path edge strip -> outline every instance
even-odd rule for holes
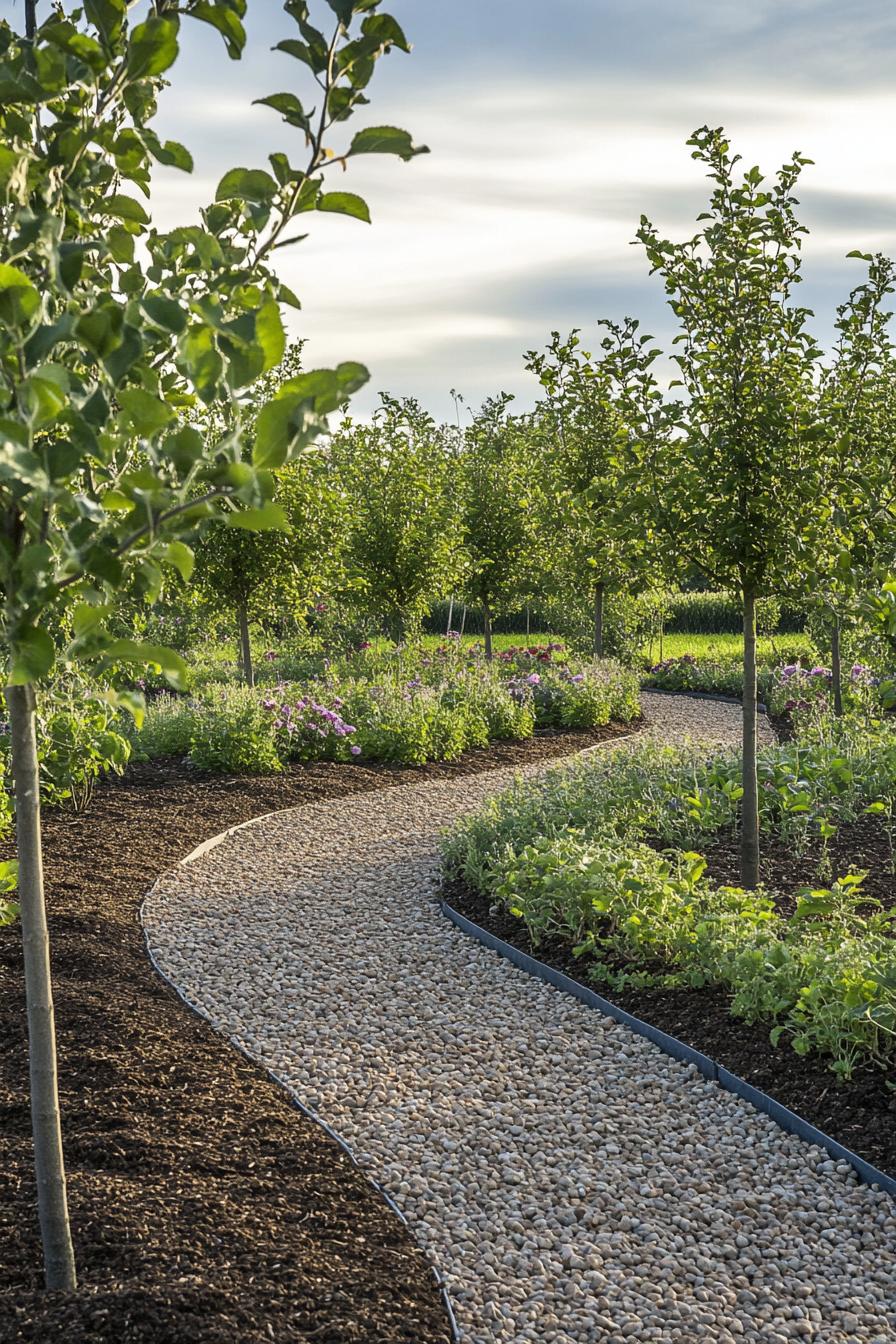
[[[665,1053],[680,1062],[694,1065],[704,1078],[717,1084],[768,1116],[784,1130],[827,1151],[831,1157],[848,1163],[856,1172],[862,1183],[877,1187],[896,1199],[896,1178],[881,1171],[766,1093],[756,1088],[701,1052],[617,1006],[588,987],[504,941],[458,912],[441,895],[437,897],[442,914],[462,932],[513,963],[516,967],[574,997],[655,1044]]]

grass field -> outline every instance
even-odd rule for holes
[[[677,658],[689,653],[700,661],[729,660],[743,655],[743,641],[740,635],[733,634],[711,635],[689,634],[669,634],[664,637],[662,644],[662,658]],[[786,650],[788,657],[800,649],[808,655],[813,651],[808,636],[787,634],[770,638],[760,638],[757,642],[757,655],[764,660],[777,660],[779,651]],[[652,662],[660,661],[660,642],[655,639],[651,645],[644,645],[644,656]]]

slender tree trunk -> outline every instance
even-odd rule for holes
[[[604,607],[605,587],[604,582],[600,581],[595,584],[593,596],[593,655],[595,659],[602,658],[604,649]]]
[[[530,622],[531,618],[530,607],[527,603],[526,610],[526,634],[527,642],[530,637]]]
[[[446,631],[446,637],[451,632],[452,624],[454,605],[454,598],[452,594],[450,600]]]
[[[743,591],[744,673],[743,698],[743,715],[742,824],[740,854],[741,883],[746,889],[755,889],[759,880],[759,824],[757,758],[757,697],[755,592],[745,587]]]
[[[465,603],[462,608],[462,617],[459,634],[463,636],[465,625],[467,613],[467,608]]]
[[[31,686],[14,686],[5,690],[9,711],[19,877],[18,892],[24,951],[24,971],[29,1043],[31,1111],[39,1215],[47,1289],[73,1291],[76,1287],[75,1263],[69,1223],[58,1095],[56,1046],[48,934],[43,881],[38,762],[35,728],[35,697]]]
[[[834,614],[831,636],[831,663],[833,698],[833,708],[835,716],[842,716],[843,712],[842,677],[841,638],[841,625],[839,615]]]
[[[488,604],[483,604],[483,629],[484,637],[485,657],[488,662],[493,661],[492,633],[491,612]]]
[[[247,608],[244,601],[237,604],[237,613],[239,633],[240,657],[243,678],[247,686],[251,688],[255,685],[254,669],[253,665]]]
[[[25,0],[25,34],[28,39],[33,39],[36,31],[36,10],[37,0]]]

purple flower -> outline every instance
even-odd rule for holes
[[[357,745],[351,745],[350,751],[353,756],[357,756],[361,754],[361,747]]]
[[[525,678],[527,684],[531,686],[539,685],[541,681],[540,676],[534,672]]]

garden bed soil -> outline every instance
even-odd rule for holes
[[[281,1089],[188,1010],[150,969],[138,920],[138,906],[157,875],[208,837],[265,812],[349,794],[561,756],[632,730],[629,724],[589,732],[553,733],[472,752],[457,762],[414,768],[354,764],[297,766],[275,778],[207,777],[172,761],[136,765],[100,785],[85,816],[50,813],[45,818],[45,856],[60,1060],[61,1107],[80,1290],[73,1296],[43,1292],[32,1161],[20,933],[16,925],[0,930],[0,1338],[7,1344],[253,1344],[313,1340],[318,1344],[443,1344],[451,1338],[446,1315],[427,1262],[408,1231],[338,1145],[290,1103]]]
[[[603,995],[623,1009],[693,1047],[797,1113],[831,1137],[888,1174],[896,1175],[896,1092],[887,1087],[887,1072],[869,1064],[856,1069],[848,1082],[841,1082],[820,1056],[801,1057],[783,1040],[777,1048],[771,1045],[768,1029],[741,1021],[729,1015],[730,995],[720,989],[653,989],[614,991],[588,980],[588,960],[573,957],[570,942],[554,936],[534,946],[522,921],[504,910],[494,909],[487,897],[463,882],[446,883],[442,895],[453,908],[496,936]],[[895,904],[896,888],[890,866],[890,847],[885,828],[878,817],[864,817],[850,826],[843,826],[829,844],[834,874],[870,869],[864,891],[887,907]],[[818,841],[801,858],[790,843],[765,841],[760,870],[764,884],[783,893],[775,899],[782,913],[792,912],[798,887],[828,885],[818,879]],[[700,849],[708,861],[707,874],[718,884],[739,885],[737,839],[725,835]]]

